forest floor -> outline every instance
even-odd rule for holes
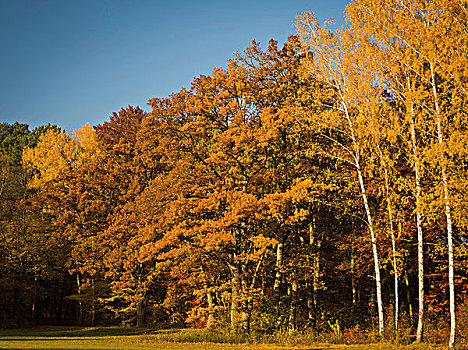
[[[383,349],[387,350],[404,349],[424,350],[429,349],[443,349],[447,347],[428,344],[421,345],[401,346],[382,343],[376,344],[354,345],[319,344],[299,346],[281,346],[273,344],[242,344],[222,343],[214,337],[210,338],[205,331],[185,329],[159,330],[136,328],[102,327],[39,327],[35,328],[11,330],[0,330],[0,349],[37,349],[46,350],[50,349],[61,350],[71,349],[76,350],[106,350],[110,349],[133,350],[153,349],[170,350],[217,350],[229,349],[240,350],[323,350],[348,349],[352,350],[371,349]]]

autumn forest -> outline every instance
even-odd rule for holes
[[[150,99],[150,113],[133,106],[124,107],[99,126],[85,125],[71,134],[49,124],[30,130],[27,124],[0,123],[0,327],[22,327],[34,325],[118,325],[160,327],[195,327],[242,334],[272,334],[331,333],[356,337],[414,342],[437,340],[450,345],[468,342],[468,70],[468,4],[466,0],[355,0],[346,7],[346,26],[336,30],[332,22],[319,23],[312,12],[298,13],[295,22],[296,32],[282,45],[272,39],[266,48],[255,42],[229,59],[225,67],[195,78],[189,87],[164,98]]]

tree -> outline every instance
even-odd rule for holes
[[[28,185],[37,191],[32,201],[38,206],[53,220],[54,231],[51,240],[57,247],[66,247],[70,254],[65,262],[68,270],[76,275],[77,287],[77,298],[79,306],[78,315],[78,323],[82,323],[83,284],[82,275],[87,274],[92,281],[98,270],[97,265],[101,259],[95,236],[102,218],[93,211],[98,205],[90,196],[91,189],[86,179],[88,164],[94,164],[102,155],[94,132],[89,124],[76,131],[71,135],[51,129],[40,136],[37,147],[25,149],[23,155],[23,164],[33,172],[33,177]],[[95,313],[94,298],[91,298],[91,323],[93,323]]]
[[[449,347],[454,347],[455,331],[455,310],[453,244],[453,206],[449,186],[447,154],[457,153],[458,145],[448,150],[446,140],[446,133],[454,131],[450,115],[461,113],[459,109],[453,109],[454,98],[448,103],[447,96],[466,96],[466,91],[460,75],[459,65],[466,60],[466,55],[461,53],[466,47],[464,41],[466,22],[466,8],[463,3],[455,1],[413,2],[402,1],[379,3],[355,2],[349,9],[356,29],[368,37],[369,41],[373,40],[383,53],[382,57],[388,62],[387,77],[388,84],[407,105],[406,113],[410,115],[410,121],[416,177],[416,201],[419,209],[416,213],[421,213],[420,202],[421,194],[418,165],[420,161],[416,149],[415,115],[419,113],[431,135],[426,142],[434,145],[427,161],[431,163],[437,162],[434,167],[440,174],[441,186],[447,233],[451,328]],[[417,336],[417,342],[422,340],[422,323],[424,300],[422,281],[422,269],[420,275],[420,309]],[[422,243],[420,243],[420,256],[418,260],[422,261]],[[417,214],[419,228],[422,214]],[[447,108],[445,112],[440,105],[445,103]],[[371,28],[374,36],[370,37],[368,33]],[[432,121],[426,116],[432,116]]]
[[[38,137],[48,129],[58,129],[54,126],[41,126],[30,131],[28,125],[15,122],[14,124],[0,123],[0,229],[2,240],[0,247],[0,266],[2,279],[0,312],[3,326],[14,327],[43,322],[44,318],[61,320],[62,316],[61,308],[64,303],[57,299],[67,291],[64,285],[66,278],[60,260],[61,252],[55,249],[49,245],[50,230],[47,218],[42,215],[39,210],[28,205],[29,200],[33,194],[27,187],[29,177],[27,173],[21,166],[21,155],[25,147],[35,147]],[[49,289],[50,293],[44,291]]]
[[[323,152],[339,159],[355,169],[366,214],[367,224],[370,233],[374,264],[379,324],[379,335],[383,336],[384,324],[383,309],[381,289],[380,265],[373,217],[366,190],[363,173],[364,142],[368,136],[367,130],[373,130],[372,119],[367,119],[372,109],[367,107],[365,101],[379,99],[380,93],[374,83],[372,72],[372,61],[357,60],[356,44],[353,34],[349,31],[330,32],[327,27],[328,23],[320,26],[313,13],[302,13],[297,17],[296,26],[305,44],[309,47],[313,60],[309,61],[305,66],[309,74],[314,74],[335,93],[336,99],[316,120],[317,126],[327,130],[331,129],[337,132],[332,136],[331,140],[338,150],[338,155],[331,154],[328,150],[321,149]]]

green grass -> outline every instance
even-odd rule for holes
[[[229,342],[240,342],[241,338],[235,338],[204,330],[186,329],[161,330],[145,329],[141,328],[97,327],[88,328],[84,327],[37,327],[37,328],[14,330],[0,330],[0,349],[51,349],[60,350],[77,349],[106,350],[111,349],[134,350],[144,349],[179,350],[226,349],[251,350],[268,350],[305,349],[310,350],[331,349],[351,349],[355,350],[374,349],[412,349],[416,350],[435,349],[442,349],[446,347],[429,345],[398,347],[390,344],[343,345],[319,344],[293,347],[289,346],[279,346],[270,344],[225,343]]]

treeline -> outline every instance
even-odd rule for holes
[[[185,325],[228,328],[234,332],[323,331],[357,327],[375,330],[381,337],[397,335],[402,328],[413,329],[416,341],[422,342],[426,320],[438,320],[447,331],[449,345],[454,346],[457,314],[467,311],[462,299],[467,289],[467,127],[468,51],[467,2],[462,0],[402,1],[356,0],[346,8],[347,27],[336,32],[318,23],[311,12],[297,15],[297,33],[280,48],[273,39],[266,50],[255,43],[229,60],[226,68],[215,68],[212,74],[194,79],[190,88],[149,102],[151,113],[129,106],[92,129],[88,124],[70,135],[50,126],[14,139],[15,147],[3,146],[11,129],[25,126],[3,124],[2,140],[1,233],[1,322],[6,326],[35,323],[126,324],[162,326]],[[21,168],[17,149],[24,149]]]

